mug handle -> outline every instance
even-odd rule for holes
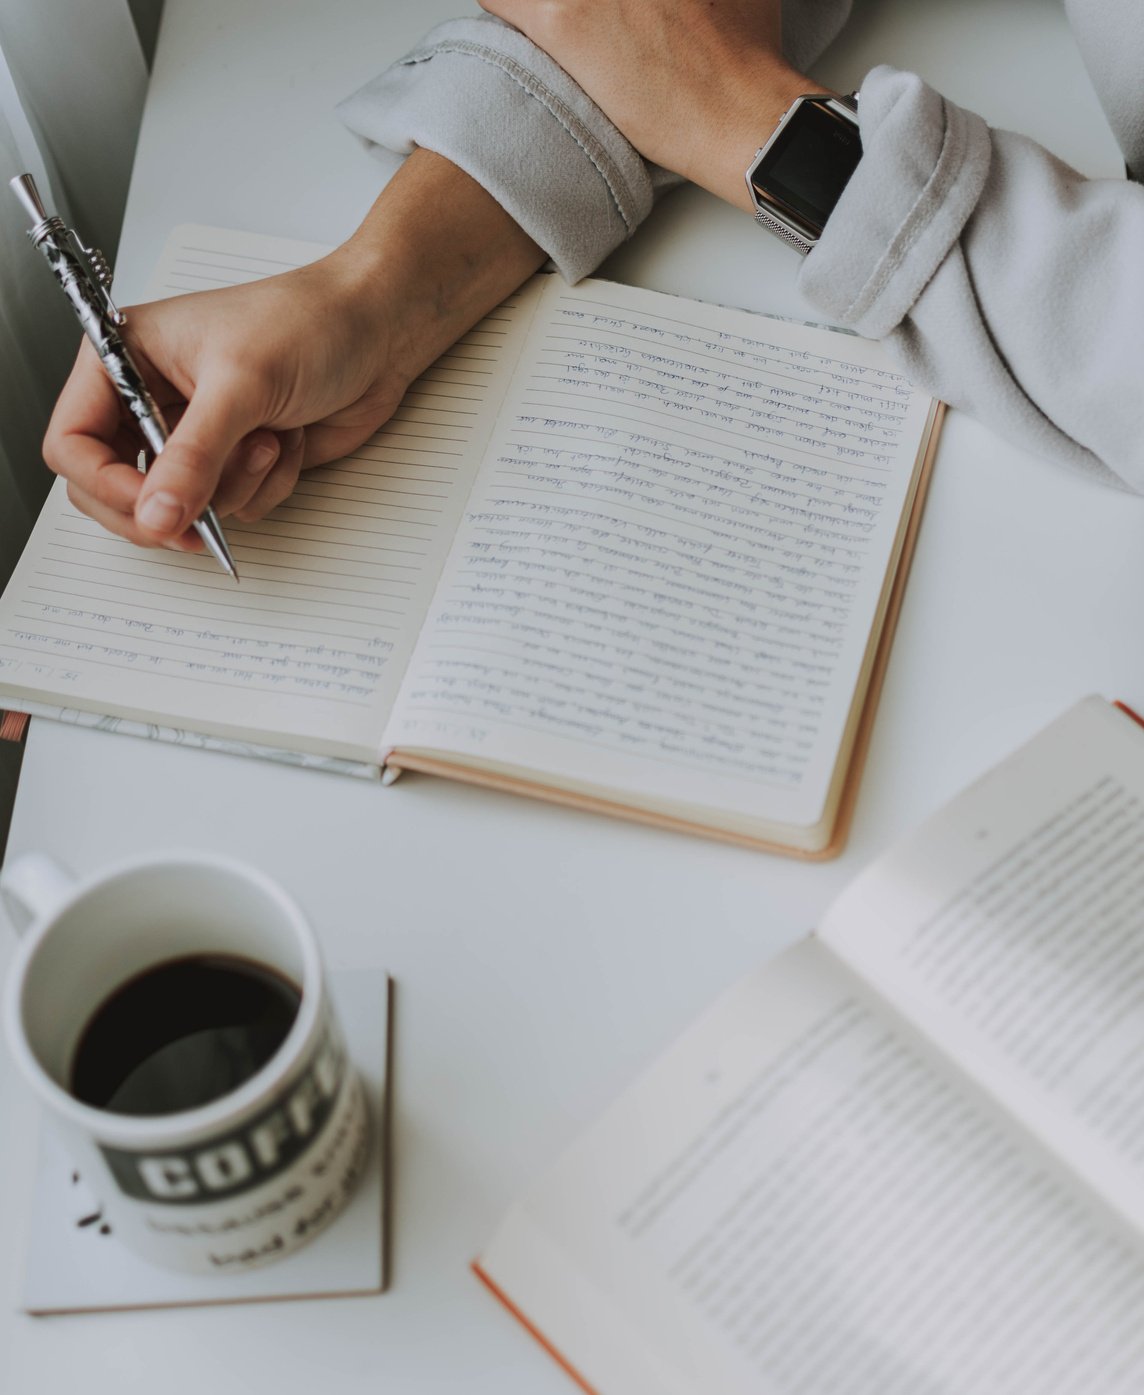
[[[0,894],[10,921],[17,933],[22,933],[36,920],[50,915],[69,898],[75,887],[76,879],[53,858],[41,853],[28,853],[3,868],[0,874]]]

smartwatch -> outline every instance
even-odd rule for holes
[[[857,92],[846,96],[810,94],[795,98],[766,145],[758,150],[745,176],[755,210],[755,221],[805,254],[819,241],[827,220],[861,158]]]

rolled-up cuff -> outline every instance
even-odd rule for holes
[[[416,49],[340,104],[337,112],[344,124],[367,144],[405,155],[421,145],[451,160],[480,183],[551,258],[568,281],[581,279],[636,230],[653,205],[653,176],[632,147],[567,74],[517,30],[487,17],[450,21],[436,28]]]
[[[992,146],[985,121],[948,101],[913,75],[882,66],[871,71],[862,86],[859,104],[863,157],[800,274],[800,289],[830,319],[872,339],[884,338],[905,317],[950,250],[978,202],[989,171]]]

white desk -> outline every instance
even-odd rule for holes
[[[11,854],[42,847],[82,871],[133,852],[178,845],[228,849],[275,874],[308,908],[333,967],[384,963],[398,979],[393,1286],[383,1298],[35,1321],[14,1313],[36,1117],[5,1056],[0,1065],[0,1390],[10,1395],[152,1391],[221,1395],[496,1390],[499,1395],[567,1395],[571,1385],[470,1276],[466,1265],[526,1183],[724,984],[813,925],[833,893],[876,851],[1086,690],[1144,703],[1140,600],[1144,593],[1144,503],[1073,480],[954,415],[945,434],[848,851],[836,864],[809,867],[430,780],[406,780],[396,789],[34,723],[11,836]],[[192,220],[332,242],[346,234],[374,196],[382,174],[332,118],[332,104],[452,10],[451,0],[168,0],[121,250],[125,298],[137,295],[171,225]],[[1029,130],[1090,173],[1115,174],[1121,166],[1054,0],[877,0],[823,66],[822,77],[845,85],[882,57],[918,69],[996,122]],[[615,276],[692,294],[797,313],[794,256],[704,195],[677,194],[608,269]],[[11,951],[0,934],[0,970]]]

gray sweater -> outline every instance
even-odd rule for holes
[[[863,157],[818,245],[801,267],[800,288],[826,319],[883,341],[914,382],[1027,447],[1110,481],[1144,493],[1144,185],[1126,180],[1086,179],[1029,139],[988,126],[908,73],[878,66],[861,85]],[[536,240],[570,281],[588,274],[640,224],[674,176],[648,166],[568,75],[519,32],[486,15],[441,24],[415,50],[340,105],[342,120],[365,141],[403,154],[421,145],[444,155],[477,178]],[[1131,175],[1144,176],[1144,18],[1140,0],[1065,0],[1074,33]],[[836,34],[849,14],[850,0],[788,0],[783,29],[789,59],[805,71]]]

